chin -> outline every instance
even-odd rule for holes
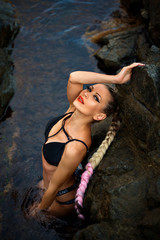
[[[77,107],[76,100],[73,101],[73,105],[77,110]]]
[[[91,113],[90,109],[87,108],[86,105],[81,103],[76,99],[73,103],[73,105],[76,109],[78,111],[85,116],[92,117],[92,111]]]
[[[83,105],[84,104],[82,104],[76,99],[75,101],[74,99],[73,105],[77,110],[82,109]]]

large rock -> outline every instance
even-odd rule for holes
[[[143,1],[145,9],[134,11],[135,4],[142,6],[142,0],[136,1],[129,0],[127,1],[122,1],[133,15],[143,14],[145,21],[140,21],[139,25],[133,26],[133,24],[127,25],[122,30],[120,20],[116,31],[99,33],[102,37],[98,39],[96,34],[97,43],[100,44],[100,48],[95,54],[99,64],[103,67],[103,71],[107,73],[113,73],[128,63],[135,61],[146,62],[145,67],[138,67],[133,70],[131,81],[125,84],[116,86],[116,90],[120,108],[122,122],[121,127],[116,137],[94,174],[89,184],[88,188],[84,201],[84,208],[86,211],[86,219],[90,220],[90,225],[86,228],[77,232],[74,237],[74,240],[86,239],[139,240],[156,240],[160,239],[160,141],[160,56],[159,42],[157,45],[158,35],[151,39],[151,19],[149,20],[147,13],[148,9],[151,9],[151,1]],[[108,127],[105,121],[102,125],[93,127],[93,140],[92,149],[96,150],[103,139]],[[152,9],[150,13],[150,16],[155,13]],[[156,6],[156,0],[152,3]],[[159,22],[156,19],[158,27]]]
[[[136,15],[140,14],[140,11],[143,7],[143,0],[120,0],[120,1],[122,5],[122,6],[126,8],[128,12],[134,15]]]
[[[129,13],[137,16],[138,15],[142,15],[143,18],[147,20],[148,26],[149,35],[155,45],[156,44],[159,48],[160,46],[160,30],[159,32],[160,26],[160,7],[159,0],[121,0],[121,3],[123,7],[125,7]]]
[[[153,1],[149,1],[149,10],[148,9],[149,15],[149,20],[150,18],[149,25],[149,30],[150,36],[156,45],[160,47],[160,30],[159,32],[160,26],[160,7],[159,0],[155,0]],[[148,1],[144,0],[147,2],[148,2]]]
[[[158,0],[151,1],[145,0],[144,1],[140,0],[135,1],[131,0],[125,1],[121,0],[122,6],[129,11],[124,14],[124,11],[121,10],[117,11],[120,15],[113,14],[112,20],[110,19],[106,25],[107,30],[92,37],[92,39],[96,39],[96,43],[100,44],[101,48],[95,53],[95,56],[98,60],[98,64],[101,69],[105,72],[109,73],[113,73],[120,68],[127,64],[132,62],[136,59],[139,61],[144,61],[148,63],[152,63],[155,62],[160,64],[160,30],[160,6]],[[110,22],[117,22],[117,25],[111,28]],[[128,13],[132,13],[132,18],[127,15]],[[97,36],[102,36],[101,38],[97,40]],[[134,13],[136,16],[133,17]],[[135,8],[137,10],[135,13]]]
[[[144,32],[140,34],[139,35],[137,39],[136,50],[136,59],[139,61],[145,62],[151,64],[155,62],[156,64],[160,66],[160,48],[156,47],[158,46],[153,45],[148,42]]]
[[[160,122],[160,67],[152,64],[153,65],[148,65],[144,68],[137,68],[133,70],[133,78],[129,85],[121,85],[117,86],[118,90],[118,95],[121,108],[122,116],[123,121],[127,127],[127,128],[130,133],[134,138],[136,140],[137,146],[141,147],[143,151],[151,152],[153,147],[158,150],[160,154],[160,131],[159,133]],[[131,104],[125,104],[129,102]]]
[[[5,111],[10,101],[14,94],[14,90],[15,86],[13,75],[13,64],[11,55],[13,47],[13,42],[19,30],[19,28],[18,24],[15,20],[13,8],[10,3],[0,0],[0,119],[5,113]]]
[[[108,72],[112,70],[112,71],[116,71],[120,68],[128,64],[131,60],[134,61],[136,54],[137,39],[139,36],[139,34],[143,32],[144,27],[142,24],[141,26],[131,27],[122,31],[109,34],[103,37],[99,40],[99,43],[103,45],[100,49],[100,50],[96,52],[95,56],[104,66],[106,71]]]
[[[75,234],[74,240],[79,239],[132,239],[136,240],[157,239],[160,237],[160,215],[156,213],[160,211],[160,140],[160,80],[160,67],[155,65],[147,65],[142,68],[138,68],[134,70],[132,80],[126,84],[117,86],[119,105],[121,110],[122,126],[115,139],[99,166],[96,170],[89,185],[85,200],[86,217],[93,224]],[[100,129],[98,132],[97,127],[94,133],[94,138],[100,138]],[[102,141],[104,134],[105,123],[100,128],[103,136],[100,141]],[[93,149],[97,148],[100,140],[93,143]]]

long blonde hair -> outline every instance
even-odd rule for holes
[[[110,145],[114,139],[117,132],[119,130],[120,124],[119,110],[117,108],[117,110],[113,115],[112,123],[111,124],[105,138],[100,145],[98,149],[92,156],[89,160],[85,167],[85,171],[83,173],[81,177],[81,181],[78,189],[76,194],[75,203],[75,208],[79,218],[82,219],[84,219],[84,217],[81,213],[81,209],[83,208],[83,199],[85,191],[86,191],[89,180],[91,177],[95,168],[97,167],[103,158]]]

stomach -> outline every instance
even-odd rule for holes
[[[75,198],[75,197],[77,189],[76,187],[75,189],[64,194],[60,196],[57,196],[48,210],[50,212],[55,216],[59,217],[68,215],[70,213],[75,213],[74,207],[74,203],[70,204],[60,204],[59,201],[61,202],[65,202]],[[39,182],[38,186],[44,190],[47,190],[48,187],[52,177],[57,167],[54,166],[49,164],[45,159],[42,153],[42,159],[43,175],[43,179]],[[59,190],[60,191],[65,189],[75,184],[77,180],[75,175],[73,173],[73,176],[64,183]]]

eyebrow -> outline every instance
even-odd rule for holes
[[[100,98],[101,100],[102,98],[100,94],[96,92],[96,93]],[[93,85],[92,87],[91,85],[92,89],[94,89]]]

